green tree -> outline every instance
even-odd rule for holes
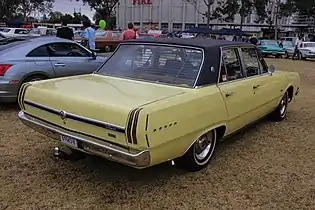
[[[17,10],[16,8],[17,13],[21,14],[24,20],[27,21],[27,18],[34,12],[46,13],[51,11],[53,7],[54,0],[21,0],[19,4],[18,5]]]
[[[253,6],[256,12],[257,16],[256,22],[259,23],[261,23],[265,22],[265,21],[268,17],[267,4],[268,6],[269,0],[254,0],[253,2]]]
[[[224,20],[226,22],[233,22],[235,18],[235,16],[239,11],[239,9],[240,5],[238,0],[228,0],[224,1],[220,1],[218,2],[218,6],[217,10],[222,17],[220,19]]]
[[[17,9],[19,4],[20,4],[21,0],[1,0],[0,3],[0,22],[2,21],[4,22],[13,18],[17,15],[16,12]]]
[[[110,19],[113,14],[114,14],[115,10],[116,7],[119,1],[120,0],[83,0],[83,3],[89,5],[92,10],[93,8],[96,12],[95,18],[96,17],[100,19],[104,19],[108,22],[106,23],[110,23]],[[110,24],[107,24],[107,27],[110,27]],[[76,0],[78,1],[80,0]]]
[[[58,11],[52,11],[54,12],[50,12],[46,21],[50,23],[60,23],[61,21],[62,16],[63,18],[63,13],[62,13]]]
[[[288,16],[296,12],[302,15],[304,15],[312,18],[315,19],[315,1],[313,0],[288,0],[284,3],[283,3],[280,5],[281,11],[282,14]]]
[[[205,0],[201,1],[197,0],[183,0],[189,3],[194,6],[197,12],[203,16],[206,20],[207,27],[210,27],[210,24],[211,20],[218,19],[220,19],[222,15],[221,16],[220,6],[215,8],[212,8],[213,3],[214,5],[214,0]],[[206,9],[206,11],[204,12],[199,10],[199,8],[203,8],[204,6]],[[200,7],[199,2],[201,2],[203,6]]]

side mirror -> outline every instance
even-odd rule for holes
[[[94,51],[92,51],[91,56],[93,60],[96,60],[97,55],[96,54]]]
[[[268,72],[271,74],[273,74],[275,71],[275,66],[274,65],[270,65],[268,68]]]

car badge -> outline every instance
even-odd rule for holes
[[[59,116],[60,114],[61,119],[64,120],[66,119],[67,113],[64,111],[60,111]]]

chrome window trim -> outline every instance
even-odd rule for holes
[[[270,75],[270,73],[269,72],[263,73],[261,73],[257,75],[249,77],[248,78],[246,73],[244,78],[233,80],[232,81],[220,82],[221,67],[222,61],[222,50],[225,48],[230,48],[231,46],[223,46],[225,47],[220,47],[221,55],[220,63],[220,67],[217,82],[217,86],[219,86],[231,83],[237,82],[248,79],[256,78],[258,77]],[[256,47],[250,46],[243,46],[245,47],[239,46],[232,46],[233,49],[234,48],[238,48],[238,51],[242,50],[239,48],[254,48],[256,51],[257,56],[258,56],[258,52]],[[259,61],[259,65],[260,65],[260,61],[258,60]],[[243,73],[245,72],[242,69]]]
[[[67,111],[66,115],[71,117],[72,118],[76,118],[76,119],[88,122],[96,123],[102,125],[110,130],[116,131],[114,130],[117,129],[117,132],[125,132],[125,127],[119,126],[120,125],[115,125],[110,123],[97,120],[81,116],[72,113],[68,113]],[[44,109],[49,110],[55,113],[59,113],[63,110],[58,110],[38,103],[27,100],[24,100],[23,103],[27,102],[25,103],[33,104]],[[115,129],[110,129],[110,128],[114,128]],[[32,106],[31,104],[30,106]]]
[[[189,48],[187,49],[201,50],[202,52],[202,61],[199,68],[197,75],[193,84],[191,87],[183,87],[193,89],[195,88],[198,80],[200,76],[201,70],[202,70],[204,65],[205,55],[204,49],[200,47],[196,47],[188,45],[174,44],[159,43],[149,42],[125,42],[119,44],[114,51],[108,58],[94,73],[97,73],[115,53],[116,53],[120,46],[125,45],[154,45],[170,47]],[[159,83],[162,84],[178,87],[182,87],[165,83]],[[105,76],[115,77],[116,76],[106,75],[102,75]],[[101,75],[103,74],[99,74],[97,75]],[[149,81],[144,81],[147,82]],[[119,78],[121,78],[120,76]]]

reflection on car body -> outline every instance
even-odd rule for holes
[[[299,77],[298,73],[275,71],[274,66],[269,67],[253,45],[237,42],[201,39],[159,39],[146,40],[132,40],[121,43],[118,48],[94,74],[26,83],[22,88],[19,95],[19,104],[22,109],[19,116],[23,123],[42,133],[42,129],[53,131],[48,137],[56,139],[74,150],[96,155],[136,168],[144,168],[164,162],[173,160],[190,171],[197,171],[205,167],[213,156],[218,141],[229,136],[241,129],[267,115],[273,120],[280,121],[285,118],[288,105],[299,91]]]

